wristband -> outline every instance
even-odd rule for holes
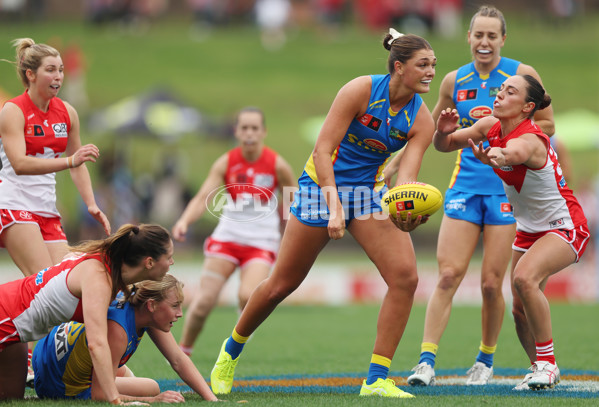
[[[73,156],[69,156],[68,158],[67,156],[67,168],[71,168],[75,167],[73,165]]]

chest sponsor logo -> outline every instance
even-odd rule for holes
[[[42,126],[37,124],[33,125],[34,124],[27,124],[25,128],[25,136],[45,136],[45,133]]]
[[[382,151],[386,151],[387,150],[387,146],[385,144],[378,140],[374,139],[364,139],[364,143],[371,147]]]
[[[499,87],[490,87],[489,90],[489,97],[496,97],[499,91]]]
[[[58,138],[64,138],[68,136],[66,123],[56,123],[51,125],[54,132],[55,137]]]
[[[381,125],[382,121],[382,120],[369,114],[365,114],[359,118],[360,123],[369,128],[375,131],[378,131]]]
[[[481,84],[481,88],[484,89],[486,89],[486,81],[483,81]]]
[[[501,170],[505,172],[509,172],[513,171],[513,167],[511,165],[508,165],[500,167],[500,171]]]
[[[549,225],[551,229],[555,229],[560,228],[564,226],[565,222],[563,218],[559,218],[561,219],[554,220],[549,222]]]
[[[459,90],[457,94],[457,101],[459,102],[463,101],[476,99],[477,95],[478,89],[465,89],[463,90]]]
[[[390,137],[402,140],[407,140],[407,133],[394,127],[391,127],[389,135],[390,135]]]
[[[492,114],[492,109],[487,106],[479,106],[472,108],[469,112],[469,116],[474,119],[477,120],[484,117],[489,116]]]
[[[514,211],[510,203],[504,202],[503,201],[500,205],[500,210],[502,213],[506,213]]]

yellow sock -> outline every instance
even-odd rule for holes
[[[433,343],[423,342],[421,345],[421,353],[424,352],[429,352],[435,355],[437,355],[436,354],[438,350],[438,345]]]
[[[374,354],[372,354],[371,363],[375,363],[383,366],[389,368],[391,363],[391,359],[385,357],[380,355]]]
[[[486,354],[494,354],[496,351],[497,345],[493,346],[489,346],[485,345],[481,340],[481,343],[479,349],[482,352]]]
[[[232,335],[231,335],[233,340],[238,343],[243,344],[247,342],[249,338],[249,336],[245,337],[238,334],[234,328]]]

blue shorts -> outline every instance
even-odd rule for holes
[[[325,199],[321,189],[313,180],[308,177],[302,177],[298,182],[299,189],[295,193],[294,201],[291,206],[291,213],[302,223],[310,226],[327,227],[330,213]],[[342,186],[337,188],[339,197],[345,212],[345,225],[348,226],[350,221],[355,218],[363,215],[382,212],[382,208],[380,204],[382,197],[388,188],[386,186],[376,193],[372,188],[364,186],[350,187]]]
[[[516,223],[513,214],[513,208],[510,204],[505,194],[497,195],[486,195],[472,194],[448,189],[445,194],[444,209],[446,215],[451,218],[455,219],[464,220],[479,225],[507,225]]]

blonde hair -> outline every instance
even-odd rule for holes
[[[176,294],[178,301],[182,302],[184,298],[183,289],[183,283],[170,274],[166,274],[161,281],[144,280],[128,287],[131,292],[131,295],[128,300],[133,307],[139,307],[146,303],[147,301],[152,300],[159,302],[164,300],[171,289],[176,289]]]
[[[55,48],[45,44],[36,44],[34,40],[30,38],[20,38],[12,41],[12,45],[16,47],[16,65],[17,75],[25,87],[25,88],[29,88],[30,84],[26,74],[28,69],[36,73],[38,69],[42,64],[43,58],[50,56],[59,57],[60,53]]]

